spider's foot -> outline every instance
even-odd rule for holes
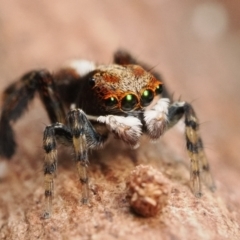
[[[42,219],[49,219],[51,217],[51,213],[47,211],[45,211],[42,216]]]
[[[191,180],[191,188],[193,193],[195,197],[200,198],[202,196],[201,185],[200,178],[198,177]]]
[[[202,192],[194,192],[194,196],[197,198],[201,198],[202,196]]]
[[[89,199],[87,198],[82,198],[81,201],[82,204],[87,205],[88,205],[89,201]]]
[[[88,181],[86,180],[87,181],[82,181],[82,194],[81,203],[85,205],[87,205],[89,202],[89,190]]]
[[[206,173],[203,175],[203,179],[207,187],[213,192],[216,190],[216,186],[211,174],[210,173]]]
[[[192,187],[192,191],[195,197],[197,198],[201,198],[202,197],[202,193],[201,188],[194,186],[196,187]]]
[[[215,184],[210,187],[209,188],[213,193],[216,189],[216,185]]]

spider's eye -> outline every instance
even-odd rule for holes
[[[138,100],[136,96],[132,94],[128,94],[122,99],[121,104],[121,108],[126,111],[129,111],[133,109],[138,102]]]
[[[162,84],[159,84],[155,90],[155,93],[158,95],[162,93],[163,89],[163,88]]]
[[[154,92],[152,90],[148,89],[147,89],[145,90],[144,90],[141,96],[141,106],[145,107],[146,106],[150,104],[154,97]]]
[[[90,78],[89,79],[89,85],[92,87],[94,87],[95,83],[95,79],[92,77]]]
[[[113,97],[110,97],[104,100],[105,101],[105,105],[108,107],[112,107],[116,105],[118,102],[117,98]]]

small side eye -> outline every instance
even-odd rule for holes
[[[121,106],[122,110],[127,111],[129,111],[133,109],[138,102],[138,100],[136,96],[132,94],[128,94],[122,99],[121,104]]]
[[[89,85],[92,87],[94,87],[95,83],[95,79],[92,77],[90,78],[89,79]]]
[[[112,107],[116,105],[117,105],[118,101],[116,97],[110,97],[104,100],[105,101],[105,105],[108,107]]]
[[[155,93],[158,95],[162,93],[163,89],[163,85],[161,84],[159,84],[155,90]]]
[[[144,90],[141,96],[141,101],[140,99],[141,103],[142,104],[140,105],[144,107],[149,105],[153,99],[154,97],[154,92],[152,90],[148,89],[147,89],[145,90]]]

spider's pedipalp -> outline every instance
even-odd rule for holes
[[[107,128],[119,138],[128,144],[133,148],[137,148],[139,145],[139,139],[142,133],[142,124],[140,120],[138,118],[131,116],[123,117],[125,116],[106,115],[108,116],[101,116],[97,119],[98,121],[106,124]]]
[[[146,125],[147,130],[147,134],[149,135],[152,140],[158,139],[164,132],[167,128],[168,124],[168,113],[169,99],[165,98],[161,98],[163,99],[159,99],[157,103],[153,107],[153,108],[144,112],[144,118]]]

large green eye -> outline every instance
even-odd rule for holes
[[[105,101],[105,105],[108,107],[112,107],[116,105],[117,105],[118,101],[117,98],[113,97],[110,97],[104,100]]]
[[[154,92],[152,90],[148,89],[144,90],[141,96],[141,106],[142,106],[144,107],[149,105],[153,99],[154,97]]]
[[[162,84],[159,84],[155,90],[155,93],[158,95],[162,93],[163,89],[163,88]]]
[[[123,98],[121,102],[121,106],[122,110],[127,111],[129,111],[133,109],[138,102],[138,100],[136,96],[132,94],[129,94],[127,95]]]

